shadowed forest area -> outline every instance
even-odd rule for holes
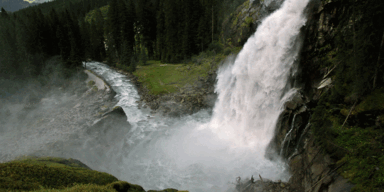
[[[122,65],[130,71],[134,71],[136,65],[149,59],[155,59],[173,63],[186,59],[207,49],[213,42],[217,42],[220,31],[220,24],[223,18],[234,10],[239,5],[245,0],[227,0],[223,2],[212,0],[195,1],[191,0],[180,0],[176,1],[160,0],[74,0],[68,1],[58,0],[29,7],[12,13],[2,8],[0,23],[0,71],[2,88],[1,95],[7,94],[18,89],[17,83],[33,78],[38,78],[41,83],[47,83],[42,80],[50,70],[54,70],[55,66],[46,67],[46,60],[59,54],[64,68],[60,70],[68,77],[77,67],[82,67],[82,62],[87,59],[99,61],[108,61],[109,65],[113,66],[117,64]]]

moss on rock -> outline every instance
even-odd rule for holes
[[[118,181],[113,183],[112,183],[107,186],[109,186],[115,190],[115,191],[120,192],[145,192],[145,191],[141,186],[128,183],[129,182],[122,181]]]

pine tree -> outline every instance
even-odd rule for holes
[[[48,24],[50,33],[49,38],[49,43],[48,48],[49,46],[49,50],[48,54],[52,56],[55,55],[59,55],[60,53],[59,46],[58,48],[59,41],[58,37],[57,39],[56,31],[59,25],[61,25],[60,22],[57,12],[53,9],[52,8],[48,16]]]
[[[105,40],[104,35],[104,19],[100,10],[101,9],[97,9],[96,12],[95,16],[95,20],[92,21],[91,28],[91,34],[92,39],[91,42],[93,46],[92,48],[94,52],[94,58],[98,61],[102,61],[105,59],[106,55],[104,43]]]
[[[178,48],[177,38],[174,38],[178,36],[178,30],[177,26],[178,26],[177,10],[178,0],[177,1],[169,0],[164,0],[164,10],[165,30],[165,41],[166,51],[165,60],[172,63],[177,62]]]
[[[119,5],[120,3],[121,12],[120,10],[122,22],[120,23],[122,24],[121,29],[121,37],[123,44],[121,48],[121,64],[126,65],[124,66],[129,66],[132,58],[134,54],[134,52],[133,48],[135,43],[134,40],[135,35],[134,28],[134,23],[135,15],[133,2],[131,0],[127,3],[129,3],[128,8],[127,5],[121,0],[120,0]]]
[[[90,36],[91,31],[90,24],[84,20],[81,20],[79,25],[80,29],[81,37],[82,35],[82,46],[84,49],[84,59],[90,59],[91,57],[91,48],[92,50],[91,41],[91,34]]]
[[[184,23],[183,21],[184,26],[182,36],[182,53],[185,60],[191,53],[191,40],[192,36],[191,29],[192,17],[191,19],[192,13],[192,1],[194,0],[184,0],[183,6],[184,18]]]
[[[0,13],[1,18],[3,18],[8,19],[9,17],[9,16],[5,9],[2,7],[1,10],[1,15]]]
[[[156,46],[157,58],[164,62],[165,60],[165,51],[166,48],[165,43],[165,32],[164,34],[165,28],[165,22],[163,6],[163,1],[161,1],[157,13],[157,25],[156,32],[157,30],[156,42]]]
[[[117,0],[111,0],[109,5],[108,16],[108,30],[107,28],[108,34],[108,47],[109,51],[108,52],[108,56],[111,62],[115,61],[119,57],[119,53],[121,46],[121,34],[120,30],[121,28],[119,10],[118,4]]]

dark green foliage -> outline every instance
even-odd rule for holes
[[[382,172],[384,161],[384,141],[383,122],[381,119],[384,113],[384,106],[381,102],[384,95],[383,91],[375,92],[362,99],[350,113],[349,112],[352,106],[344,103],[335,102],[332,98],[332,93],[325,93],[315,109],[311,120],[313,132],[319,145],[333,158],[338,161],[338,165],[343,165],[338,171],[342,176],[349,179],[352,183],[357,184],[352,191],[374,191],[384,186],[384,176]],[[347,114],[350,114],[348,119],[344,125]]]
[[[113,189],[117,191],[115,192],[145,192],[145,191],[141,186],[132,184],[123,181],[120,181],[109,184],[110,187],[111,185]]]
[[[159,59],[165,62],[175,63],[187,59],[193,55],[205,50],[214,41],[218,40],[220,24],[219,15],[225,15],[225,8],[230,8],[232,10],[234,5],[240,3],[240,1],[236,3],[232,0],[227,0],[231,5],[225,6],[214,0],[195,1],[191,0],[179,0],[175,1],[163,0],[157,0],[153,1],[149,0],[110,0],[108,8],[108,12],[107,23],[104,34],[106,38],[107,48],[107,59],[109,64],[113,66],[117,65],[127,67],[131,66],[130,60],[139,60],[138,63],[146,63],[143,59]],[[94,10],[91,15],[95,15]],[[87,20],[89,21],[89,15]],[[97,57],[91,57],[92,59]]]
[[[175,1],[161,0],[56,0],[23,9],[9,15],[3,8],[1,15],[0,38],[0,67],[2,76],[11,79],[26,79],[40,75],[46,59],[59,54],[68,68],[81,67],[81,62],[86,59],[101,61],[107,60],[112,66],[117,62],[133,71],[138,63],[143,63],[147,60],[156,58],[166,62],[180,62],[205,49],[219,36],[220,17],[228,6],[213,0],[196,1],[192,0],[179,0]],[[98,8],[107,4],[109,2],[108,23],[104,23],[104,18]],[[84,22],[85,15],[94,9],[94,18],[89,22]],[[227,0],[228,5],[236,4],[234,0]],[[108,50],[103,44],[107,44]]]
[[[108,18],[108,28],[107,32],[109,36],[108,35],[108,40],[110,43],[109,49],[115,50],[110,53],[114,53],[114,55],[109,55],[112,57],[118,57],[118,51],[120,51],[121,43],[121,21],[119,12],[119,8],[118,1],[116,0],[111,0],[109,5]]]
[[[160,191],[152,190],[147,191],[149,192],[178,192],[178,190],[176,189],[168,188],[170,189],[165,189]]]
[[[382,119],[384,112],[384,106],[382,102],[384,95],[383,87],[384,83],[383,59],[384,51],[381,45],[383,40],[384,24],[379,18],[384,18],[384,2],[376,0],[371,1],[355,0],[339,0],[331,2],[323,0],[324,8],[320,13],[314,15],[314,21],[321,22],[328,19],[326,24],[312,23],[308,29],[312,30],[305,42],[302,57],[303,72],[308,79],[318,76],[319,71],[334,69],[328,76],[332,78],[333,86],[325,89],[313,111],[311,121],[313,133],[317,139],[317,143],[341,165],[339,173],[355,184],[354,191],[376,191],[384,188],[383,162],[384,151],[383,140],[384,136]]]
[[[81,62],[90,57],[89,54],[90,40],[89,36],[91,27],[83,22],[85,14],[91,10],[107,4],[108,0],[57,0],[55,1],[40,4],[23,9],[13,13],[8,13],[4,10],[0,15],[0,70],[1,96],[11,94],[19,87],[17,83],[27,82],[32,78],[42,80],[44,76],[50,74],[45,72],[47,60],[59,54],[66,67],[60,70],[68,77],[73,72],[78,70],[77,68],[82,66]],[[97,34],[96,40],[98,51],[97,56],[97,60],[101,60],[105,59],[104,38],[104,27],[100,23],[95,31]],[[56,65],[61,67],[60,60]]]
[[[382,9],[384,6],[382,1],[354,1],[344,0],[338,2],[340,11],[341,13],[338,19],[339,20],[335,35],[336,44],[339,50],[336,57],[341,63],[341,66],[338,70],[338,75],[343,75],[343,81],[340,81],[340,84],[347,82],[353,85],[345,91],[352,97],[359,97],[373,89],[373,78],[375,74],[376,63],[380,52],[380,44],[382,40],[382,36],[384,31],[384,25],[376,19],[384,16]],[[378,82],[382,83],[382,77]],[[346,74],[345,71],[349,71]]]
[[[94,20],[92,20],[90,24],[86,23],[84,25],[88,28],[84,29],[84,32],[88,33],[88,36],[84,36],[87,41],[89,41],[88,57],[94,60],[98,61],[102,61],[106,58],[106,54],[104,42],[105,41],[104,34],[104,19],[100,10],[101,9],[96,9],[95,17]]]

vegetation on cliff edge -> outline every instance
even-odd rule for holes
[[[311,121],[313,133],[317,138],[318,143],[338,162],[335,166],[340,174],[355,184],[353,191],[375,191],[384,189],[384,133],[383,128],[384,107],[383,103],[384,97],[384,78],[383,59],[384,25],[380,18],[384,18],[384,2],[377,0],[370,1],[354,0],[344,0],[330,1],[322,0],[323,9],[314,15],[314,20],[319,25],[311,30],[315,30],[304,44],[304,48],[312,52],[303,52],[304,73],[308,73],[308,77],[320,71],[325,71],[332,80],[332,85],[324,90],[314,110]]]

